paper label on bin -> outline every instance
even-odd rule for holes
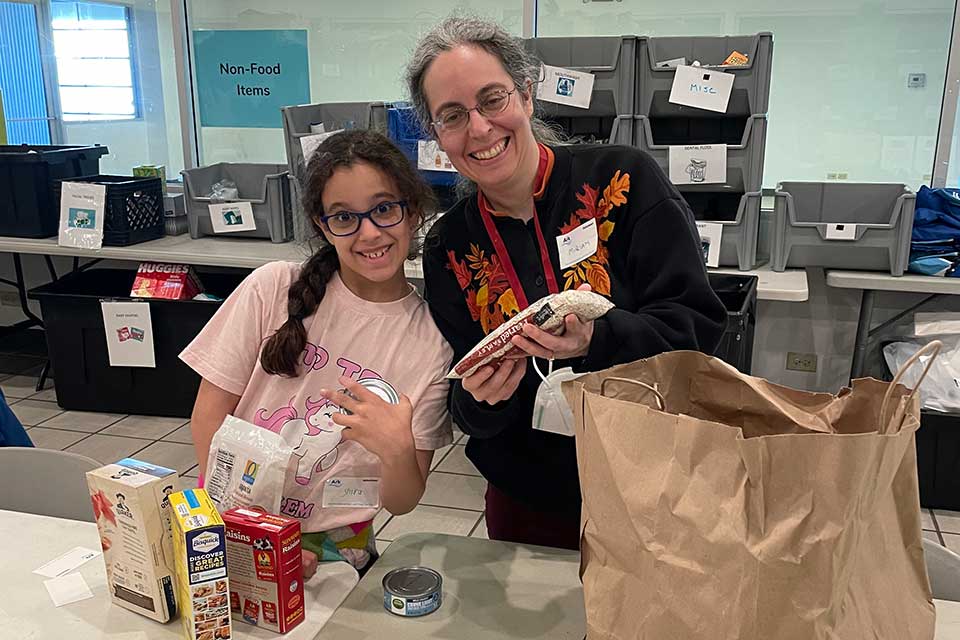
[[[440,149],[437,141],[431,140],[418,140],[418,168],[424,170],[455,172],[457,171],[450,161],[446,153]]]
[[[331,132],[318,132],[300,137],[299,139],[304,158],[304,169],[309,162],[319,145],[328,138],[343,131],[343,129],[339,129]]]
[[[561,270],[592,256],[597,252],[599,239],[597,226],[595,217],[586,222],[568,233],[556,237]]]
[[[734,74],[721,72],[713,69],[693,66],[678,66],[668,102],[721,113],[726,113],[735,78]]]
[[[153,331],[149,302],[109,301],[101,301],[102,311],[110,366],[142,367],[156,368]]]
[[[107,185],[89,183],[63,182],[61,187],[60,220],[58,239],[59,246],[87,249],[98,249],[102,248]]]
[[[536,95],[537,99],[548,102],[586,109],[590,107],[594,82],[595,78],[593,74],[547,65],[542,65],[542,75],[543,79],[538,85]]]
[[[677,185],[698,184],[712,184],[725,183],[727,175],[727,145],[692,145],[688,146],[669,146],[669,174],[671,182]]]
[[[657,62],[655,65],[655,68],[660,69],[674,69],[678,67],[683,65],[687,65],[687,59],[683,57]]]
[[[252,204],[248,202],[237,202],[233,203],[222,203],[209,205],[209,209],[213,233],[227,233],[256,230]]]
[[[857,224],[841,223],[837,224],[831,223],[826,225],[824,237],[827,240],[851,241],[856,240],[857,228]]]
[[[338,477],[325,480],[322,496],[322,508],[339,507],[380,507],[379,478],[362,478]]]
[[[715,268],[719,266],[719,262],[722,237],[723,225],[719,223],[703,222],[697,222],[697,227],[701,240],[701,245],[704,261],[707,267]]]

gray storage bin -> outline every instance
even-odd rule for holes
[[[695,214],[696,221],[720,223],[723,227],[719,263],[721,267],[733,266],[743,271],[754,269],[759,263],[758,244],[760,240],[761,222],[761,206],[762,196],[759,191],[743,194],[725,193],[721,203],[736,202],[722,217],[711,215],[713,211],[705,211],[697,197],[698,193],[682,193]],[[713,197],[719,194],[710,193],[703,196]]]
[[[528,39],[524,41],[525,47],[545,64],[593,74],[595,76],[590,107],[585,109],[541,101],[537,101],[537,115],[547,121],[558,124],[568,136],[587,142],[605,142],[610,139],[612,126],[618,115],[633,113],[635,91],[637,38],[633,36],[607,37],[556,37]]]
[[[291,184],[292,204],[294,219],[294,236],[299,242],[311,236],[303,214],[301,192],[306,170],[300,138],[311,135],[311,125],[323,124],[328,132],[343,128],[374,129],[386,133],[386,106],[384,102],[375,102],[355,102],[323,103],[285,107],[281,108],[283,123],[288,169],[292,177]]]
[[[293,227],[289,178],[286,166],[273,164],[235,163],[220,163],[182,171],[191,238],[213,235],[228,237],[269,238],[274,244],[289,241],[293,236]],[[210,204],[224,201],[214,201],[208,196],[213,185],[224,179],[229,179],[236,183],[240,197],[226,202],[251,202],[257,229],[253,231],[214,234],[208,208]]]
[[[773,34],[764,32],[755,35],[707,37],[641,37],[638,41],[638,55],[635,113],[655,117],[703,116],[712,112],[669,103],[669,98],[675,75],[675,68],[656,69],[656,63],[685,57],[689,65],[698,60],[704,68],[715,68],[736,76],[726,116],[747,117],[758,114],[766,114],[768,110],[773,44]],[[736,50],[748,56],[748,64],[741,67],[719,67],[729,54]]]
[[[679,191],[707,191],[727,188],[743,193],[761,190],[764,163],[767,120],[766,115],[755,115],[748,118],[739,144],[727,144],[727,179],[724,185],[713,184],[697,185],[678,185]],[[654,144],[650,118],[643,116],[636,116],[636,120],[631,127],[635,139],[630,143],[651,155],[669,176],[669,144]],[[705,137],[692,136],[682,145],[718,144],[722,142]]]
[[[783,182],[778,187],[775,197],[775,212],[771,263],[774,271],[782,271],[789,267],[818,267],[842,269],[889,271],[894,276],[902,276],[908,265],[916,195],[907,187],[898,183],[855,183]]]

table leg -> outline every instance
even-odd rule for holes
[[[852,380],[862,376],[865,357],[870,334],[870,327],[875,303],[876,291],[866,289],[862,291],[861,303],[850,376]]]

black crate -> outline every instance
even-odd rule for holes
[[[916,434],[917,459],[920,502],[923,507],[953,510],[960,510],[960,414],[954,414],[923,410],[921,414],[921,425]]]
[[[2,145],[0,149],[0,236],[7,236],[31,238],[47,238],[58,234],[60,197],[54,197],[53,192],[55,181],[99,173],[99,158],[108,153],[108,147],[102,146]]]
[[[69,179],[68,182],[78,182],[106,185],[106,191],[103,246],[126,246],[164,237],[165,230],[162,181],[157,177],[140,177],[105,175],[92,175]],[[56,181],[54,187],[54,197],[59,204],[63,181]]]
[[[133,300],[129,296],[135,275],[135,271],[94,269],[68,275],[56,282],[32,290],[29,296],[40,301],[49,355],[55,372],[55,387],[58,403],[63,409],[180,417],[190,417],[200,380],[199,376],[177,357],[201,330],[220,306],[220,302],[196,301],[149,300],[154,337],[156,368],[110,367],[100,299]],[[225,298],[242,280],[244,274],[201,274],[200,279],[207,292]]]
[[[737,368],[741,372],[747,374],[751,373],[755,326],[758,285],[758,277],[752,276],[732,275],[709,273],[710,285],[720,298],[727,310],[727,325],[719,346],[714,355]]]

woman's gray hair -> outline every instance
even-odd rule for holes
[[[426,72],[435,59],[442,53],[463,45],[477,46],[498,58],[516,87],[525,92],[530,92],[530,99],[534,99],[537,84],[540,80],[541,62],[525,49],[521,40],[513,36],[494,21],[468,16],[451,16],[422,36],[406,69],[405,77],[412,105],[425,129],[430,130],[431,115],[423,85]],[[563,134],[535,116],[530,120],[534,136],[541,143],[557,145],[564,143]]]

